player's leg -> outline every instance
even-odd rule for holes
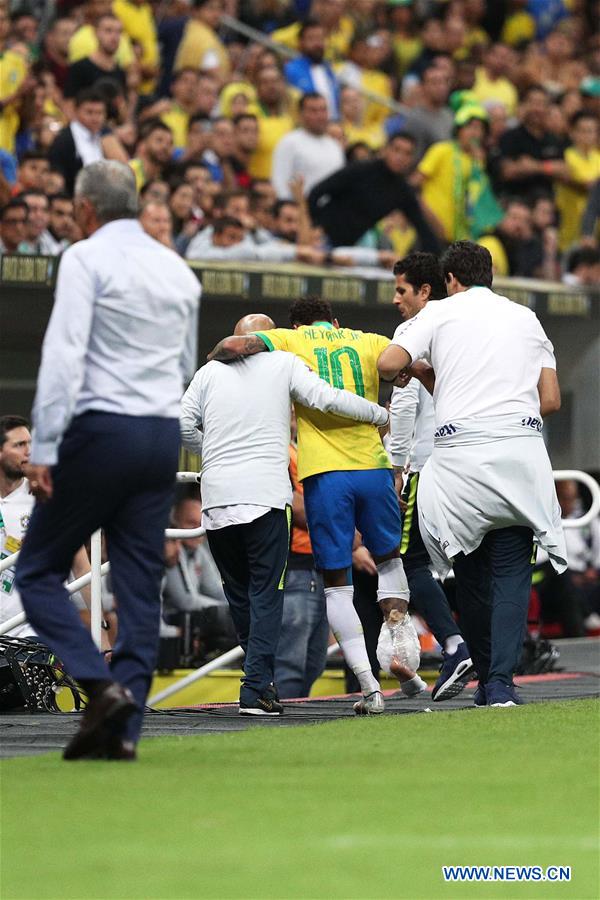
[[[474,669],[466,643],[452,615],[444,590],[432,575],[429,556],[420,532],[417,496],[419,473],[410,473],[402,496],[406,504],[404,516],[400,551],[411,594],[411,607],[422,617],[442,648],[443,662],[440,673],[432,692],[432,699],[439,702],[460,694]]]
[[[354,487],[349,476],[356,474],[352,472],[326,472],[304,479],[305,510],[316,567],[323,572],[328,621],[350,669],[355,673],[365,698],[373,697],[371,703],[372,709],[356,711],[379,712],[383,710],[383,702],[378,681],[373,676],[365,644],[362,626],[353,604],[353,587],[351,581],[352,549],[355,529]]]
[[[410,593],[399,550],[401,535],[401,523],[399,507],[391,469],[377,469],[353,472],[356,489],[356,525],[362,536],[363,542],[372,555],[378,570],[377,599],[384,617],[378,648],[378,656],[383,668],[391,672],[398,678],[403,693],[411,696],[425,689],[425,683],[416,673],[420,659],[420,648],[417,634],[408,612]]]

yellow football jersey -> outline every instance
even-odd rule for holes
[[[374,402],[378,399],[379,377],[376,364],[380,353],[391,343],[388,337],[346,328],[336,328],[329,322],[319,322],[309,326],[302,326],[297,329],[274,329],[267,332],[257,332],[269,350],[282,350],[295,353],[322,378],[336,388],[342,388]],[[298,425],[298,475],[299,481],[320,472],[392,468],[376,427],[307,408],[298,404],[296,410]]]

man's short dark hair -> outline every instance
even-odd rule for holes
[[[485,248],[470,241],[462,240],[451,244],[442,255],[441,262],[442,273],[445,280],[450,273],[466,288],[481,286],[491,288],[493,279],[492,260],[490,252]]]
[[[196,113],[190,117],[188,121],[188,129],[193,125],[200,123],[205,126],[208,131],[211,123],[211,121],[209,117],[203,113]]]
[[[41,150],[36,150],[33,149],[23,152],[20,157],[19,164],[20,165],[30,160],[47,160],[47,155],[45,151]]]
[[[17,428],[22,427],[29,428],[29,422],[24,418],[17,415],[5,415],[0,417],[0,448],[5,443],[9,432]]]
[[[300,299],[293,302],[289,311],[289,318],[291,326],[300,325],[310,325],[316,321],[333,322],[333,316],[332,309],[329,302],[316,296],[308,296]]]
[[[73,198],[65,192],[59,192],[48,196],[49,203],[50,209],[55,202],[66,202],[73,203]]]
[[[391,145],[394,141],[399,139],[404,140],[410,142],[414,146],[416,145],[416,141],[413,135],[403,130],[392,133],[386,142],[386,146]]]
[[[22,191],[17,194],[16,199],[26,202],[26,198],[31,197],[41,197],[48,200],[48,196],[43,190],[37,189],[31,188],[33,189],[26,189]]]
[[[238,125],[242,121],[247,119],[252,120],[258,123],[258,119],[256,115],[248,112],[244,112],[234,116],[232,120],[234,127]]]
[[[29,214],[29,209],[25,201],[17,198],[12,198],[5,206],[0,209],[0,222],[3,222],[7,214],[10,210],[19,209],[23,210],[25,212],[26,218]]]
[[[237,197],[248,197],[248,190],[241,188],[236,188],[229,191],[222,191],[214,196],[213,201],[213,209],[225,209],[231,200]]]
[[[576,247],[571,253],[568,258],[566,267],[568,272],[572,274],[580,265],[591,266],[600,264],[600,249],[593,247]]]
[[[579,122],[583,120],[590,119],[597,123],[599,118],[593,112],[586,110],[579,110],[572,115],[569,119],[568,123],[570,128],[573,128],[580,123]]]
[[[522,91],[519,99],[522,102],[528,99],[531,94],[536,92],[543,94],[548,101],[551,98],[548,92],[542,85],[538,84],[530,84]]]
[[[289,199],[280,199],[275,202],[272,208],[272,215],[276,218],[278,217],[282,209],[287,206],[291,206],[298,209],[298,204],[295,200]]]
[[[439,260],[433,253],[415,251],[395,263],[393,270],[393,275],[404,275],[407,282],[417,291],[425,284],[431,285],[430,300],[439,300],[446,296],[446,291]]]
[[[315,18],[307,18],[301,25],[298,32],[299,40],[304,36],[305,32],[311,29],[318,28],[324,30],[324,26],[322,25],[320,21]]]
[[[298,105],[299,110],[302,111],[306,103],[310,100],[315,100],[313,99],[322,100],[326,99],[320,93],[314,92],[308,92],[303,94],[300,99]]]
[[[172,134],[171,128],[158,118],[152,118],[142,123],[139,129],[138,138],[138,142],[147,139],[154,131],[161,130]]]
[[[106,97],[102,92],[93,87],[85,88],[78,92],[75,99],[75,106],[78,107],[88,102],[101,103],[106,107]]]
[[[223,233],[226,228],[233,227],[245,230],[242,222],[238,219],[232,216],[224,216],[214,221],[213,230],[213,234],[217,235]]]

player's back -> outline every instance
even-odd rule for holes
[[[286,350],[294,353],[322,378],[334,387],[346,389],[375,403],[378,399],[379,377],[376,364],[379,355],[389,343],[389,338],[380,335],[347,328],[335,328],[330,322],[318,322],[308,326],[301,326],[296,329],[276,329],[258,333],[269,350]],[[391,464],[381,442],[378,431],[374,426],[354,423],[333,414],[326,414],[297,405],[296,411],[298,422],[299,462],[299,476],[301,480],[311,475],[327,471],[389,468]]]

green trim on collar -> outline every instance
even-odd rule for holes
[[[307,326],[309,327],[320,326],[333,331],[334,327],[331,322],[322,321],[312,322],[312,326]]]

